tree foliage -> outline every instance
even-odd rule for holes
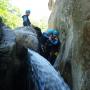
[[[0,0],[0,15],[3,19],[3,22],[8,26],[12,28],[18,27],[21,23],[20,13],[19,9],[10,5],[9,0]]]

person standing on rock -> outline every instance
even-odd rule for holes
[[[30,13],[30,10],[26,10],[26,11],[25,15],[22,16],[23,20],[23,26],[30,26],[31,24],[31,23],[28,17],[29,17]]]

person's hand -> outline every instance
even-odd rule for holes
[[[52,37],[50,35],[49,40],[52,40]]]

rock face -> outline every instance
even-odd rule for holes
[[[51,15],[49,19],[49,28],[54,28],[60,31],[60,38],[62,45],[61,44],[61,49],[60,53],[57,58],[55,65],[55,68],[59,68],[57,69],[64,71],[65,69],[62,70],[61,66],[63,62],[63,67],[65,67],[66,63],[69,62],[69,64],[71,67],[71,73],[70,75],[73,81],[73,90],[89,90],[90,88],[90,48],[89,50],[90,46],[90,2],[87,0],[56,0],[55,5],[53,8]],[[72,82],[69,79],[70,83]],[[68,74],[68,71],[67,72]]]
[[[16,29],[15,28],[14,32],[16,36],[16,39],[17,43],[27,48],[30,48],[36,51],[38,50],[38,41],[36,31],[31,27],[21,27]]]
[[[48,4],[49,10],[52,10],[54,6],[55,0],[49,0]]]
[[[2,31],[2,35],[3,35],[1,40],[0,47],[0,90],[27,90],[26,88],[26,84],[27,78],[26,80],[27,70],[26,64],[27,56],[27,49],[26,49],[21,45],[17,45],[16,40],[15,34],[11,31],[10,30],[10,29],[4,26],[3,27],[2,29],[0,28]]]

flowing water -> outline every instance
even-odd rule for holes
[[[28,48],[29,57],[28,61],[29,59],[30,62],[32,66],[33,75],[33,79],[34,78],[36,82],[37,90],[70,90],[68,86],[64,81],[63,79],[53,67],[46,59],[34,51],[29,49]]]

